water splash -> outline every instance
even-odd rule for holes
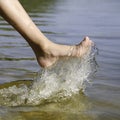
[[[86,85],[85,82],[89,82],[90,78],[88,77],[94,72],[93,68],[94,64],[95,50],[96,47],[92,49],[88,54],[81,58],[64,58],[58,61],[58,63],[52,67],[48,69],[43,69],[39,72],[35,82],[34,83],[31,90],[30,91],[29,97],[27,102],[29,103],[27,104],[39,104],[43,101],[52,102],[57,102],[67,98],[77,93],[81,90],[85,90]]]
[[[29,88],[25,85],[21,84],[23,85],[18,86],[14,85],[10,87],[1,89],[0,92],[0,105],[11,106],[16,106],[25,104],[26,99],[28,98]]]
[[[92,72],[95,72],[95,56],[96,50],[95,48],[92,48],[84,57],[80,58],[64,58],[60,59],[57,63],[50,68],[48,69],[42,69],[39,71],[37,76],[31,87],[29,87],[25,85],[15,86],[16,85],[6,88],[0,90],[0,104],[8,105],[12,106],[29,104],[30,105],[36,105],[41,104],[45,102],[59,102],[62,100],[64,100],[69,98],[74,94],[80,93],[79,92],[80,90],[84,91],[86,87],[86,82],[88,83],[90,80],[90,75],[94,73]]]

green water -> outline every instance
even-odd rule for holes
[[[120,13],[119,15],[120,7],[120,1],[116,0],[76,0],[72,1],[68,0],[35,0],[31,1],[27,0],[20,0],[26,10],[30,16],[42,32],[51,40],[57,43],[64,44],[74,44],[78,43],[82,40],[85,35],[89,36],[95,43],[99,49],[99,53],[93,61],[91,62],[84,61],[79,63],[79,60],[62,60],[55,66],[51,70],[45,71],[40,68],[37,63],[34,55],[31,49],[24,39],[7,23],[0,17],[0,120],[119,120],[120,118],[120,55],[119,57],[120,51],[120,33],[119,35],[120,27]],[[96,64],[93,65],[93,63],[97,62],[97,70],[96,68]]]

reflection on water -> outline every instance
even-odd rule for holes
[[[79,81],[80,75],[86,76],[90,69],[86,69],[86,71],[84,75],[80,72],[78,68],[74,65],[79,63],[75,60],[74,63],[71,58],[67,65],[71,62],[75,64],[68,65],[74,68],[76,76],[71,78],[70,73],[71,69],[68,70],[66,66],[59,61],[58,67],[53,66],[57,69],[52,69],[49,71],[40,70],[40,76],[38,75],[37,81],[33,81],[35,75],[36,77],[36,72],[40,69],[36,62],[35,57],[30,47],[16,31],[1,18],[0,19],[0,84],[1,82],[0,89],[1,94],[0,99],[1,104],[0,111],[0,120],[41,120],[39,119],[46,120],[71,120],[119,120],[120,116],[120,74],[119,76],[120,70],[120,55],[119,57],[120,52],[119,48],[120,44],[120,13],[119,15],[120,7],[120,1],[116,0],[76,0],[72,1],[66,0],[36,0],[32,1],[26,0],[21,0],[21,2],[24,6],[29,14],[37,25],[48,38],[55,42],[63,44],[74,44],[78,43],[84,36],[88,35],[96,44],[99,49],[99,56],[97,56],[97,62],[99,66],[97,73],[92,77],[92,86],[86,86],[84,93],[78,90],[84,89],[83,81]],[[77,94],[70,95],[67,99],[63,99],[57,96],[59,99],[56,101],[56,95],[61,95],[61,90],[63,85],[68,90],[67,93],[71,90],[79,91]],[[40,78],[41,74],[47,76],[42,76],[47,82]],[[55,75],[58,70],[59,72],[59,78]],[[63,73],[61,64],[65,67]],[[70,77],[73,81],[75,78],[75,82],[70,81]],[[62,77],[66,78],[60,81],[58,79],[64,78]],[[17,107],[7,107],[12,105]],[[78,87],[80,88],[76,87],[78,82]],[[62,94],[65,97],[66,94]],[[55,74],[50,74],[51,72]],[[81,73],[79,75],[76,73]],[[83,80],[88,77],[85,77]],[[55,80],[58,80],[56,83]],[[54,91],[59,90],[56,92]]]

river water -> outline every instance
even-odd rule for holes
[[[89,36],[95,43],[97,47],[97,49],[94,48],[92,52],[87,55],[83,58],[75,59],[76,58],[66,59],[66,58],[59,61],[51,68],[46,70],[39,67],[36,61],[34,53],[24,39],[10,25],[1,18],[0,19],[0,120],[119,120],[120,118],[120,47],[120,1],[116,0],[72,0],[74,1],[66,0],[36,0],[32,1],[26,0],[21,0],[21,2],[28,13],[33,20],[39,28],[48,38],[54,42],[62,44],[76,44],[80,42],[85,36]]]

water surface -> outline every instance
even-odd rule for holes
[[[18,119],[25,120],[71,120],[119,120],[120,116],[120,59],[120,47],[120,13],[120,1],[116,0],[76,0],[72,1],[66,0],[36,0],[32,1],[26,0],[21,0],[21,2],[33,20],[36,24],[47,37],[51,40],[57,43],[66,44],[77,44],[82,40],[84,36],[88,36],[94,41],[97,46],[99,50],[99,55],[96,56],[96,60],[98,65],[97,71],[90,79],[91,85],[85,85],[86,88],[84,92],[80,90],[84,88],[83,81],[88,78],[87,73],[90,73],[90,64],[82,62],[84,66],[84,71],[80,66],[75,69],[61,69],[61,64],[56,67],[52,71],[52,76],[50,76],[51,71],[42,73],[47,80],[47,83],[43,82],[44,83],[40,82],[37,87],[33,80],[37,73],[39,73],[37,80],[40,79],[41,72],[42,71],[38,72],[40,69],[36,61],[34,54],[29,46],[23,38],[6,22],[0,17],[0,85],[0,90],[3,96],[0,96],[0,119],[3,120],[20,120]],[[59,87],[55,87],[61,85],[60,89],[63,87],[72,93],[66,99],[65,94],[58,94],[62,96],[55,96]],[[57,69],[60,77],[62,76],[60,83],[54,81],[59,79],[54,74]],[[31,91],[31,95],[39,96],[33,99],[29,95],[29,102],[25,99],[28,97],[29,89],[33,91]],[[71,86],[71,83],[75,80],[81,81],[78,85],[74,84],[75,86]],[[74,65],[78,62],[75,60],[67,62]],[[80,75],[78,70],[83,70],[84,74]],[[65,85],[64,79],[66,78],[72,81],[67,81]],[[68,63],[66,67],[70,68],[72,66]],[[45,94],[40,93],[42,87]],[[42,95],[46,95],[42,98],[47,98],[41,101]],[[70,71],[74,77],[69,75]],[[44,85],[48,85],[46,90]],[[74,89],[78,93],[73,93]],[[75,70],[76,74],[71,70]],[[53,88],[53,83],[56,83]],[[66,76],[63,74],[67,72]],[[42,84],[41,88],[38,86]],[[34,90],[39,91],[35,93]],[[67,84],[69,86],[71,87],[66,87]],[[95,68],[92,69],[94,72]],[[76,89],[76,85],[78,89]]]

